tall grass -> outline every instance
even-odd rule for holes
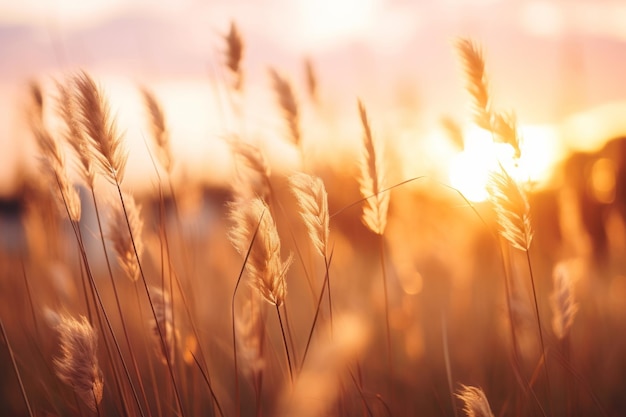
[[[1,389],[0,415],[190,416],[304,416],[469,415],[618,415],[626,409],[620,395],[625,367],[606,362],[623,354],[624,340],[615,333],[626,310],[615,299],[626,292],[618,267],[608,279],[572,279],[577,263],[561,260],[560,248],[543,248],[546,232],[533,223],[545,213],[534,211],[534,195],[502,166],[490,176],[490,202],[471,205],[461,193],[435,181],[413,182],[414,178],[394,178],[394,140],[383,143],[360,100],[352,121],[358,146],[340,171],[325,170],[304,152],[301,139],[309,137],[303,116],[313,109],[317,123],[325,123],[312,58],[306,58],[305,77],[311,107],[296,101],[296,85],[271,69],[272,88],[287,126],[286,143],[303,157],[296,170],[271,165],[262,143],[253,143],[240,125],[227,138],[233,154],[233,179],[219,190],[176,180],[179,166],[162,104],[147,86],[141,87],[156,177],[153,194],[133,193],[123,182],[129,163],[125,142],[103,90],[89,73],[80,70],[55,83],[49,92],[32,84],[28,121],[31,135],[39,150],[41,174],[24,179],[24,189],[14,214],[2,206],[2,231],[23,242],[17,249],[2,241],[0,264]],[[457,45],[467,76],[475,123],[492,134],[493,140],[512,146],[514,163],[524,151],[514,116],[494,107],[482,52],[472,40],[460,40]],[[224,38],[225,87],[235,98],[228,107],[242,126],[247,124],[241,108],[245,92],[243,35],[233,22]],[[63,265],[68,274],[50,273],[52,265]],[[543,323],[553,324],[549,333]]]

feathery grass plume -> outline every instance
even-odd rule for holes
[[[477,387],[461,385],[461,387],[456,396],[464,402],[464,411],[468,417],[494,417],[488,401],[482,389]]]
[[[150,117],[150,126],[152,137],[157,148],[157,157],[162,165],[168,173],[171,173],[172,165],[173,161],[170,142],[170,137],[165,118],[164,113],[160,104],[152,92],[147,87],[141,87],[140,89],[143,99],[145,107]]]
[[[175,328],[173,320],[173,311],[170,294],[155,286],[149,287],[151,302],[154,309],[154,317],[152,320],[152,325],[153,333],[156,338],[157,347],[157,351],[163,363],[174,363],[175,351],[177,345],[180,338],[178,330]]]
[[[489,92],[488,79],[485,70],[485,64],[482,51],[472,40],[462,38],[457,40],[456,46],[461,56],[467,79],[466,88],[474,100],[473,106],[475,123],[484,129],[491,130],[491,123],[492,105]]]
[[[57,82],[58,97],[57,98],[57,112],[63,121],[65,126],[63,132],[66,142],[70,144],[74,151],[80,164],[79,171],[85,182],[89,188],[93,189],[95,174],[93,167],[93,156],[91,147],[80,126],[77,117],[76,102],[73,97],[70,89],[67,85]]]
[[[89,407],[92,411],[96,411],[98,405],[102,399],[104,383],[102,373],[98,364],[97,353],[97,334],[86,318],[81,315],[79,320],[65,315],[60,315],[60,319],[56,329],[60,336],[61,356],[54,359],[53,363],[57,376],[65,383],[73,388],[78,395]]]
[[[317,83],[317,79],[313,63],[311,59],[307,57],[304,61],[307,90],[310,98],[313,103],[317,103],[318,101]]]
[[[341,394],[341,378],[348,365],[366,349],[370,341],[371,333],[367,323],[364,319],[354,314],[344,313],[336,318],[334,326],[334,336],[329,339],[320,339],[312,346],[311,359],[307,362],[298,376],[293,386],[285,389],[278,413],[279,416],[317,417],[333,415],[332,410]],[[320,332],[320,334],[328,334],[331,332]]]
[[[230,209],[230,217],[234,224],[229,234],[229,238],[236,249],[244,257],[258,227],[258,231],[245,267],[251,278],[253,287],[257,290],[266,301],[278,307],[283,303],[286,295],[286,273],[292,261],[291,254],[286,261],[281,260],[281,244],[274,220],[266,203],[258,197],[253,199],[232,203]]]
[[[41,116],[41,105],[42,101],[41,92],[38,88],[30,87],[33,94],[34,108],[30,112],[30,127],[40,151],[40,162],[45,173],[46,180],[52,182],[51,187],[59,189],[59,194],[56,194],[59,208],[62,213],[68,213],[70,220],[78,222],[81,218],[81,202],[78,194],[76,190],[71,184],[67,174],[65,158],[58,145],[56,140],[52,137],[47,129],[44,125]]]
[[[326,255],[326,251],[329,233],[329,218],[327,196],[323,181],[317,177],[303,173],[297,173],[289,176],[289,183],[300,207],[300,213],[306,225],[310,238],[319,254],[323,257]]]
[[[488,185],[489,198],[495,210],[497,217],[497,221],[501,235],[514,247],[526,252],[530,247],[534,233],[532,228],[530,216],[530,206],[525,192],[515,180],[508,174],[504,168],[500,165],[499,170],[490,173]]]
[[[553,314],[552,326],[554,333],[559,339],[563,339],[568,333],[573,323],[574,319],[579,307],[574,298],[573,289],[573,281],[569,270],[566,264],[562,262],[554,266],[553,275],[554,288],[550,299],[550,303],[552,308]]]
[[[139,266],[133,245],[133,241],[126,222],[126,218],[122,205],[111,202],[111,216],[108,225],[108,230],[107,237],[112,241],[117,257],[118,262],[132,281],[136,281],[139,277],[140,273]],[[143,226],[143,222],[140,211],[140,207],[135,204],[134,196],[124,193],[123,197],[126,208],[126,212],[137,252],[137,256],[141,257],[143,250],[141,235]]]
[[[241,36],[234,21],[231,21],[229,32],[224,38],[226,42],[226,49],[225,53],[226,59],[226,66],[231,72],[233,79],[233,87],[235,91],[241,91],[243,84],[243,72],[241,66],[244,48],[244,44]]]
[[[40,84],[33,80],[29,84],[30,96],[32,100],[31,103],[31,108],[29,109],[31,112],[31,117],[32,117],[39,121],[43,121],[43,107],[44,103],[43,98],[43,93]]]
[[[491,131],[494,136],[494,140],[511,145],[515,152],[515,157],[519,158],[521,154],[520,143],[520,139],[517,130],[516,121],[513,113],[501,113],[494,110],[491,97],[489,91],[488,78],[485,72],[485,64],[481,49],[471,40],[462,38],[456,41],[456,46],[461,56],[466,74],[467,78],[466,88],[473,98],[474,122],[481,128]]]
[[[122,183],[127,159],[127,154],[122,145],[122,136],[118,133],[115,120],[111,117],[109,105],[103,93],[88,73],[81,71],[73,77],[73,84],[75,91],[76,106],[78,110],[78,121],[81,128],[93,147],[93,154],[104,176],[113,183]]]
[[[236,162],[241,162],[236,165],[237,174],[233,190],[240,198],[251,198],[255,196],[265,196],[269,194],[270,190],[269,179],[271,174],[271,170],[264,154],[261,149],[254,145],[236,139],[228,142],[234,154]]]
[[[384,191],[386,178],[385,179],[384,158],[379,148],[377,153],[376,151],[366,111],[361,101],[359,99],[358,106],[361,121],[364,131],[363,137],[364,149],[363,155],[360,161],[360,169],[359,182],[361,195],[366,199],[363,209],[362,219],[365,225],[372,231],[377,234],[382,235],[385,229],[387,220],[387,214],[390,197],[388,192]]]
[[[279,105],[287,122],[289,129],[292,142],[296,145],[299,146],[301,138],[299,122],[299,117],[298,106],[292,89],[288,81],[272,68],[270,68],[269,71],[275,93],[277,97]]]
[[[263,327],[262,318],[257,297],[255,294],[248,298],[240,311],[240,315],[236,316],[235,327],[237,338],[238,353],[242,356],[244,364],[244,369],[252,375],[255,375],[265,367],[265,362],[262,352],[262,337]]]

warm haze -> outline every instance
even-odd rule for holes
[[[626,338],[622,335],[626,292],[626,85],[625,6],[620,1],[562,0],[326,0],[40,1],[0,2],[0,416],[257,416],[624,416]]]

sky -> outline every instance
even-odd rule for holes
[[[0,88],[4,93],[0,99],[0,145],[6,146],[16,129],[15,121],[20,94],[29,80],[38,79],[46,83],[78,68],[86,69],[103,83],[130,136],[141,137],[143,130],[134,124],[141,110],[131,91],[139,84],[149,84],[162,98],[178,135],[187,137],[188,158],[199,154],[192,151],[223,130],[217,84],[221,81],[223,38],[231,21],[236,21],[246,43],[244,66],[251,106],[260,111],[250,117],[264,135],[279,129],[280,117],[267,117],[263,112],[272,113],[272,99],[267,71],[271,65],[289,78],[303,97],[302,61],[307,56],[314,62],[325,104],[339,115],[352,114],[357,96],[369,105],[370,113],[381,121],[381,130],[394,123],[426,131],[435,129],[443,115],[467,120],[469,98],[464,89],[463,75],[452,44],[459,36],[470,37],[483,46],[494,101],[502,108],[514,110],[522,124],[561,123],[567,116],[626,100],[626,41],[626,2],[614,0],[283,0],[124,0],[27,0],[19,2],[0,0]],[[133,146],[139,150],[146,144],[137,138]],[[575,131],[597,131],[589,124]],[[610,130],[597,136],[614,134]]]

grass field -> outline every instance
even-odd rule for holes
[[[600,152],[569,156],[547,185],[535,186],[519,169],[526,149],[514,113],[499,108],[480,44],[463,38],[452,45],[466,82],[471,111],[458,119],[470,118],[500,151],[486,183],[489,198],[475,202],[452,184],[421,171],[397,144],[365,101],[355,97],[351,123],[358,135],[343,142],[358,144],[345,155],[316,155],[308,128],[328,122],[317,94],[320,87],[313,60],[304,64],[306,85],[300,90],[275,68],[268,71],[268,88],[275,97],[275,111],[285,123],[277,132],[288,163],[269,157],[246,119],[245,42],[234,23],[224,37],[222,78],[223,108],[234,126],[224,140],[233,162],[228,180],[215,186],[181,174],[187,161],[177,159],[162,102],[147,86],[137,87],[145,107],[146,144],[153,162],[149,191],[134,192],[125,185],[128,157],[124,126],[119,125],[104,88],[86,71],[71,72],[51,83],[32,83],[23,140],[34,143],[40,158],[36,169],[22,172],[15,194],[0,201],[0,414],[10,416],[463,416],[618,416],[626,413],[626,339],[623,334],[626,305],[624,158],[620,141],[611,142]],[[464,147],[464,131],[448,121],[449,146]]]

